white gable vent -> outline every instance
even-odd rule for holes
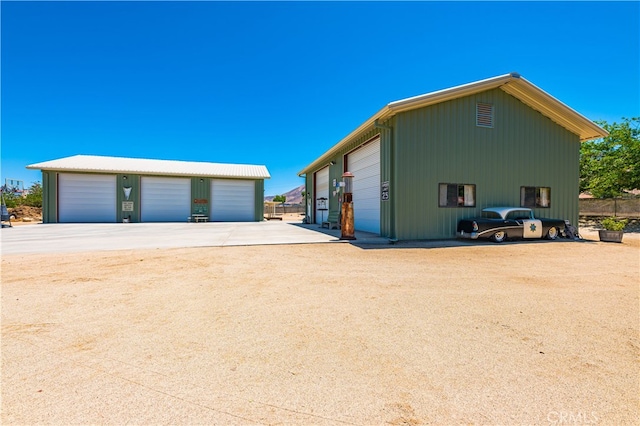
[[[476,125],[482,127],[486,127],[493,128],[493,105],[486,103],[476,103]]]

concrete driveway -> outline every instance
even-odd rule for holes
[[[1,233],[3,254],[52,253],[139,249],[232,246],[341,242],[339,230],[328,230],[315,224],[305,225],[297,222],[265,221],[263,222],[211,223],[146,223],[124,224],[120,223],[108,224],[39,224],[9,228],[4,228]],[[388,240],[373,234],[359,232],[355,234],[360,243],[379,244],[386,244]]]

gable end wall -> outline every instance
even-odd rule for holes
[[[482,208],[493,206],[520,206],[520,186],[551,186],[551,208],[535,209],[535,216],[567,219],[576,224],[578,217],[579,137],[549,119],[500,89],[493,90],[398,114],[395,119],[394,138],[396,159],[394,192],[396,235],[399,239],[437,239],[454,237],[457,222],[461,219],[479,215]],[[438,183],[476,184],[476,207],[438,208]],[[477,101],[494,105],[494,128],[476,127],[475,110]]]

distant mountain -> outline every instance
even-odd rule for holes
[[[278,195],[284,195],[286,198],[286,204],[302,204],[303,200],[302,192],[304,191],[305,185],[302,185],[293,189],[286,193],[282,194],[275,194]],[[275,195],[265,196],[263,201],[272,201]]]

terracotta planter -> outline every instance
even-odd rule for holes
[[[607,242],[614,242],[621,243],[622,241],[624,231],[615,231],[603,230],[599,230],[599,235],[600,241]]]

